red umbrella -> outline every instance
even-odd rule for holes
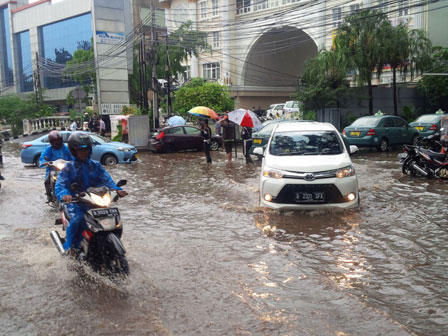
[[[232,111],[227,114],[230,121],[232,121],[237,124],[243,127],[249,127],[253,128],[261,125],[261,121],[259,120],[257,115],[253,112],[249,110],[242,109],[239,109]]]

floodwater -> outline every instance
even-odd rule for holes
[[[141,163],[107,169],[115,179],[128,179],[126,189],[130,194],[119,202],[124,224],[123,242],[126,248],[131,270],[130,279],[116,283],[84,270],[76,270],[67,260],[60,258],[49,235],[58,214],[44,203],[43,170],[24,166],[19,159],[20,147],[16,142],[4,145],[4,180],[0,192],[0,335],[359,335],[446,335],[448,331],[448,206],[448,181],[419,179],[402,176],[395,152],[362,151],[353,156],[361,190],[362,207],[358,210],[325,212],[277,212],[258,206],[258,178],[260,162],[248,167],[240,156],[228,165],[225,160],[225,152],[212,152],[213,164],[207,166],[203,153],[181,153],[161,155],[140,153]]]

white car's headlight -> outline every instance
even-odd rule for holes
[[[284,174],[282,171],[275,169],[267,167],[265,167],[265,168],[263,171],[263,176],[272,178],[277,179],[279,179],[283,178]]]
[[[349,176],[353,176],[355,175],[355,171],[354,167],[350,165],[346,167],[338,169],[336,172],[336,177],[341,178],[347,177]]]

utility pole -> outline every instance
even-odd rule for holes
[[[167,83],[167,111],[168,119],[171,115],[171,100],[170,81],[170,62],[168,48],[168,27],[166,30],[166,66],[165,71],[166,69]]]
[[[159,128],[158,97],[157,89],[158,83],[156,75],[156,68],[155,45],[155,30],[154,32],[155,24],[155,12],[153,2],[152,0],[150,5],[151,15],[151,44],[150,48],[151,52],[152,74],[153,101],[153,120],[154,128]]]
[[[42,103],[43,103],[42,90],[40,78],[39,56],[38,53],[39,52],[36,52],[36,65],[35,78],[35,82],[36,100],[38,109],[41,109]]]

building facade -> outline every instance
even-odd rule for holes
[[[227,85],[237,107],[266,109],[270,104],[290,100],[290,96],[296,89],[300,77],[303,73],[306,60],[316,55],[322,47],[330,50],[336,29],[342,24],[344,17],[356,11],[367,8],[380,10],[387,14],[393,23],[407,22],[411,28],[428,29],[427,21],[438,11],[428,11],[428,2],[412,0],[366,0],[362,1],[338,0],[329,1],[291,0],[160,0],[166,10],[166,24],[170,31],[174,30],[183,22],[191,20],[197,29],[208,33],[209,43],[214,50],[210,53],[203,52],[199,57],[193,57],[188,60],[186,77],[202,77]],[[390,84],[390,74],[386,70],[381,79],[373,84]],[[443,33],[446,40],[447,23],[443,21],[439,36]]]
[[[46,102],[59,106],[61,112],[67,112],[66,98],[70,91],[78,85],[66,72],[66,63],[73,58],[74,53],[79,49],[90,50],[94,46],[95,59],[81,63],[75,71],[79,74],[96,72],[97,103],[101,114],[112,114],[121,112],[121,106],[129,104],[128,83],[128,74],[132,69],[132,49],[128,46],[133,27],[132,18],[132,7],[127,0],[28,0],[0,1],[0,70],[0,96],[15,93],[24,94],[43,90]]]

